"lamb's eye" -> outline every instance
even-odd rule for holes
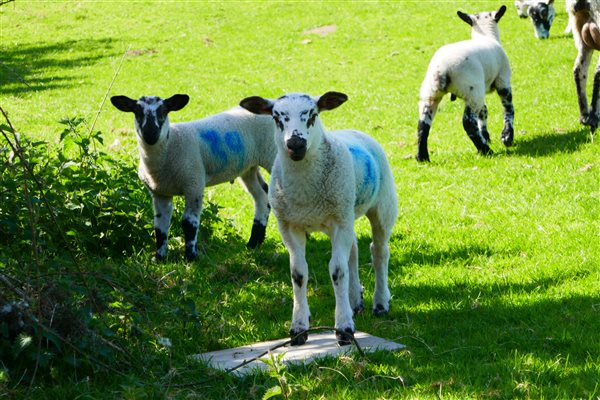
[[[277,127],[281,130],[283,130],[284,129],[283,124],[278,116],[273,116],[273,120],[274,120]]]
[[[315,124],[316,118],[318,114],[315,113],[308,118],[307,123],[307,127],[309,127],[309,128]]]

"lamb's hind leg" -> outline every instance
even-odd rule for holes
[[[241,176],[241,179],[246,189],[251,195],[254,201],[254,219],[250,238],[247,244],[247,248],[256,248],[264,242],[270,209],[267,193],[268,193],[268,186],[260,174],[258,167],[254,167]]]
[[[597,127],[599,122],[600,102],[600,59],[599,59],[595,69],[592,95],[592,99],[590,107],[590,111],[588,119],[588,124],[590,127],[592,133],[594,133]]]
[[[501,140],[506,147],[512,146],[514,138],[514,108],[512,100],[512,92],[510,87],[506,87],[504,88],[498,88],[497,92],[501,99],[502,104],[504,109],[504,125],[503,130],[501,136]]]
[[[591,126],[595,129],[598,123],[596,115],[590,112],[587,100],[586,88],[588,72],[593,50],[585,46],[580,36],[580,31],[579,33],[576,28],[573,32],[575,42],[578,48],[578,54],[575,61],[573,71],[573,75],[575,83],[579,109],[580,113],[580,121],[582,124]]]
[[[391,294],[388,285],[388,267],[390,255],[389,246],[389,242],[396,217],[397,211],[394,197],[394,204],[387,204],[385,209],[375,209],[368,212],[367,216],[371,224],[372,234],[372,242],[370,247],[372,262],[375,273],[375,289],[373,297],[373,306],[372,310],[374,315],[384,315],[389,311],[390,307]]]
[[[489,132],[487,126],[487,122],[488,112],[487,107],[484,103],[484,105],[478,116],[478,126],[481,133],[485,140],[488,142],[490,141],[490,137]]]
[[[433,119],[434,119],[437,109],[442,97],[435,98],[419,101],[419,108],[418,137],[418,150],[416,158],[418,162],[430,161],[427,142]]]
[[[483,106],[481,106],[475,111],[470,105],[466,105],[463,116],[463,126],[466,132],[480,153],[486,155],[494,154],[493,153],[488,144],[486,140],[479,129],[478,121],[478,117]]]
[[[185,239],[185,257],[187,261],[194,261],[197,257],[197,237],[200,220],[200,214],[202,210],[203,200],[203,190],[195,190],[191,193],[186,193],[185,198],[185,207],[182,219],[182,228]]]

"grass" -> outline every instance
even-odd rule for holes
[[[107,151],[123,158],[137,154],[131,118],[102,103],[106,93],[132,96],[189,93],[192,103],[170,118],[175,121],[197,118],[229,108],[248,95],[276,96],[294,90],[318,95],[330,89],[347,93],[351,100],[339,109],[323,115],[324,124],[331,129],[353,127],[370,133],[384,145],[392,165],[399,197],[400,213],[391,245],[390,286],[393,294],[392,311],[384,319],[365,314],[355,318],[358,329],[408,345],[405,352],[371,354],[367,362],[353,356],[241,379],[213,371],[188,359],[187,355],[287,336],[292,300],[287,256],[272,219],[264,247],[254,252],[243,248],[251,227],[251,201],[238,184],[208,188],[208,198],[221,207],[212,235],[202,238],[203,256],[197,263],[184,264],[181,239],[172,241],[170,262],[152,264],[152,242],[149,235],[134,252],[85,258],[88,268],[112,283],[110,291],[100,280],[96,283],[119,321],[107,322],[127,351],[134,369],[115,363],[112,371],[99,368],[93,377],[82,370],[58,368],[35,384],[18,384],[18,377],[0,375],[0,386],[9,396],[39,398],[262,398],[270,387],[283,385],[292,398],[599,398],[600,352],[600,160],[597,140],[580,123],[571,71],[576,52],[572,39],[561,33],[568,20],[562,4],[557,4],[557,15],[548,40],[535,40],[529,21],[519,20],[511,5],[500,23],[502,40],[512,65],[516,124],[515,147],[506,150],[499,142],[503,114],[498,97],[492,94],[487,99],[494,157],[479,157],[461,127],[462,102],[443,101],[430,133],[431,164],[415,162],[418,89],[431,55],[440,45],[469,37],[468,27],[456,17],[456,11],[495,10],[500,4],[492,1],[312,2],[16,2],[0,7],[0,102],[18,131],[35,139],[58,143],[61,117],[84,116],[90,124],[101,110],[94,129],[103,132]],[[314,325],[333,325],[334,298],[326,267],[331,248],[326,236],[316,234],[308,244],[310,272],[309,297]],[[368,305],[374,288],[368,255],[369,229],[365,220],[357,222],[362,280]],[[336,24],[337,32],[324,36],[306,33],[307,29]],[[170,349],[151,338],[169,337]],[[151,221],[148,197],[145,219]]]

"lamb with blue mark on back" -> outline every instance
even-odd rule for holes
[[[270,115],[275,119],[277,155],[272,169],[269,201],[277,218],[280,234],[289,254],[294,300],[290,334],[293,346],[306,343],[310,314],[307,299],[308,266],[305,253],[306,234],[312,231],[323,231],[330,237],[332,244],[332,256],[328,266],[336,298],[335,319],[336,334],[340,345],[349,344],[355,331],[353,314],[363,310],[362,288],[358,274],[358,249],[353,220],[364,215],[369,219],[372,231],[371,255],[376,277],[373,301],[373,314],[380,315],[388,312],[391,295],[388,286],[389,241],[397,215],[397,200],[394,182],[389,164],[381,146],[367,134],[353,130],[325,131],[319,117],[320,112],[336,108],[347,100],[345,93],[329,92],[317,98],[299,93],[289,94],[274,100],[254,96],[242,100],[240,105],[253,113]]]
[[[268,186],[259,172],[259,166],[270,172],[276,153],[273,137],[275,126],[271,118],[255,115],[239,107],[202,119],[190,122],[171,124],[168,117],[169,112],[180,110],[189,102],[189,96],[178,94],[166,99],[147,96],[134,100],[124,96],[113,96],[110,101],[119,110],[133,113],[138,140],[140,159],[138,174],[151,193],[154,211],[154,223],[157,250],[156,259],[163,260],[167,257],[168,233],[173,209],[172,196],[182,195],[186,198],[182,224],[186,245],[185,256],[188,261],[197,258],[197,235],[205,187],[232,181],[238,176],[254,201],[254,220],[251,234],[247,247],[255,248],[264,241],[267,222],[270,210],[267,196]]]

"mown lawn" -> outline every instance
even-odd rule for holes
[[[512,64],[515,111],[515,146],[506,150],[499,141],[503,112],[497,95],[488,95],[489,121],[494,157],[480,157],[462,129],[462,101],[443,101],[430,133],[431,164],[415,162],[418,91],[431,55],[441,44],[469,38],[469,27],[456,16],[457,9],[467,12],[496,9],[502,4],[494,1],[306,2],[118,2],[16,2],[0,6],[0,105],[23,139],[48,142],[48,150],[34,158],[39,176],[55,157],[52,149],[61,147],[62,118],[84,118],[72,131],[81,136],[100,131],[104,142],[94,144],[114,162],[101,165],[109,172],[83,180],[76,167],[57,168],[57,183],[40,190],[24,177],[18,162],[10,162],[6,137],[0,137],[1,220],[4,224],[0,253],[0,274],[13,284],[0,281],[0,302],[19,299],[15,285],[41,303],[31,305],[31,314],[40,316],[47,287],[60,287],[60,302],[69,303],[87,330],[56,337],[39,326],[11,341],[1,324],[0,398],[262,398],[271,387],[283,388],[279,398],[367,399],[410,398],[600,398],[600,152],[597,139],[579,121],[572,68],[576,52],[572,38],[562,32],[568,21],[562,1],[556,4],[557,13],[549,40],[535,40],[530,22],[519,19],[511,4],[500,24],[502,42]],[[383,144],[394,170],[400,211],[391,245],[390,286],[393,296],[391,313],[382,319],[366,313],[356,317],[357,329],[406,344],[406,351],[370,354],[366,361],[354,355],[242,378],[218,372],[189,359],[189,355],[287,336],[291,316],[292,294],[287,255],[272,217],[264,246],[254,252],[244,248],[252,223],[251,198],[236,184],[208,188],[206,197],[210,202],[200,241],[203,254],[197,262],[185,264],[180,227],[181,201],[174,216],[169,261],[161,265],[152,261],[151,202],[134,173],[137,152],[132,119],[105,102],[107,96],[124,94],[128,96],[190,94],[190,105],[170,117],[173,122],[195,119],[229,108],[251,94],[272,97],[297,90],[317,95],[333,89],[348,94],[349,102],[321,117],[328,129],[356,128],[369,133]],[[331,245],[324,235],[314,234],[307,249],[310,270],[309,293],[313,326],[333,325],[334,299],[327,268]],[[365,219],[357,221],[361,277],[369,307],[374,285],[369,256],[369,227]],[[36,200],[49,195],[60,220],[53,224],[42,201],[32,203],[36,217],[29,217],[23,180]],[[64,149],[85,158],[82,168],[96,157],[81,156],[82,143]],[[79,228],[81,217],[110,214]],[[322,36],[308,30],[333,25],[334,31]],[[42,232],[32,253],[31,230]],[[70,188],[68,193],[56,192],[58,186]],[[1,117],[2,132],[11,131]],[[57,227],[68,234],[51,234]]]

